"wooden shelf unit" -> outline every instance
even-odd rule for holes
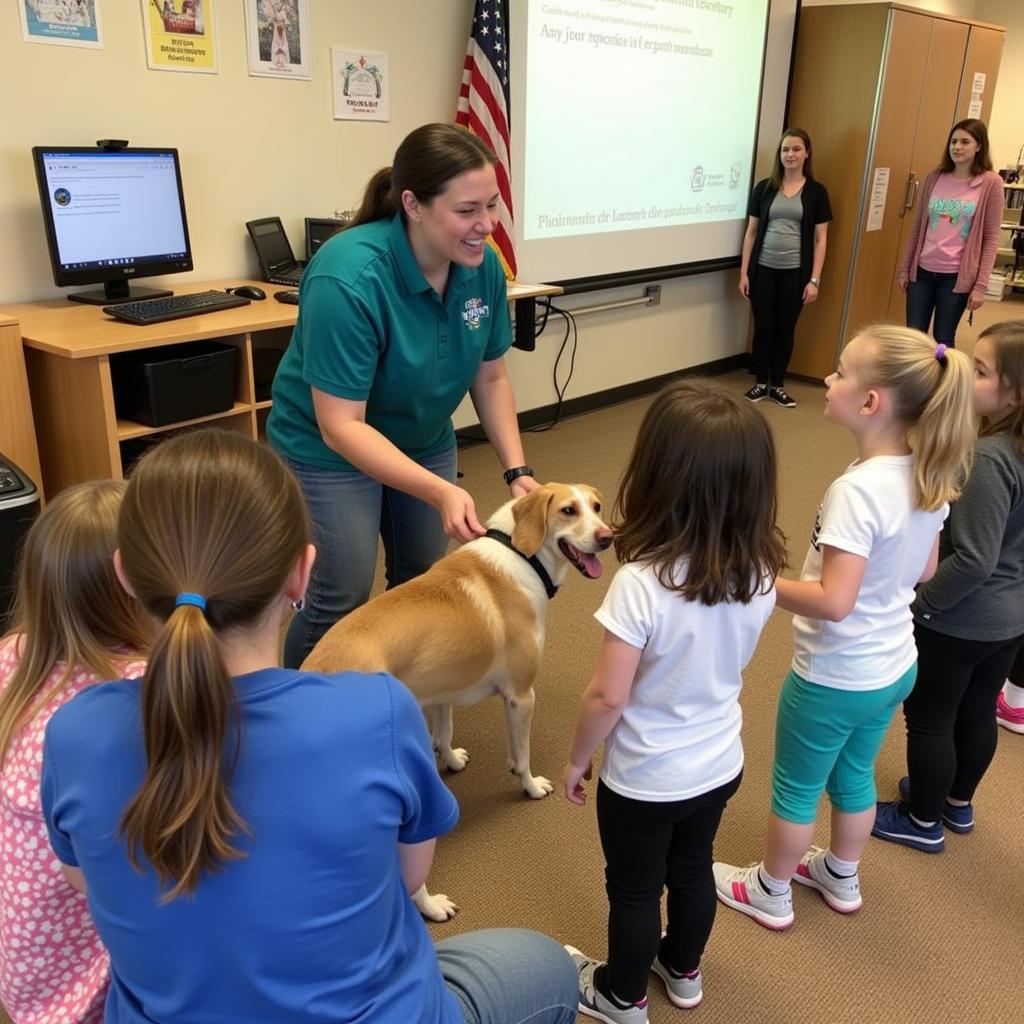
[[[264,436],[270,399],[256,397],[253,354],[263,348],[283,349],[288,344],[299,308],[268,298],[245,306],[144,326],[131,325],[108,317],[100,307],[73,303],[61,298],[34,303],[10,305],[0,312],[0,324],[20,325],[44,492],[48,497],[71,484],[94,478],[121,478],[142,444],[170,432],[213,424],[257,438]],[[119,417],[112,383],[111,362],[125,352],[213,339],[237,347],[239,355],[233,407],[222,412],[156,428]],[[509,284],[510,301],[560,293],[558,286]],[[181,292],[200,291],[249,284],[267,289],[265,282],[232,280],[190,284],[176,289]]]

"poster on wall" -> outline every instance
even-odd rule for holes
[[[18,0],[23,35],[23,39],[28,42],[96,48],[102,48],[99,0]]]
[[[308,0],[245,0],[245,11],[249,75],[306,80],[311,79],[311,54]]]
[[[217,73],[217,63],[213,15],[214,0],[141,0],[145,32],[147,62],[150,69],[182,72]]]
[[[390,121],[389,98],[390,91],[387,53],[375,53],[355,51],[331,47],[334,111],[334,120]]]

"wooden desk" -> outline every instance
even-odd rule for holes
[[[210,423],[254,437],[261,436],[271,401],[257,399],[253,368],[253,353],[264,348],[284,349],[289,341],[299,308],[272,299],[278,285],[235,279],[192,284],[176,289],[181,292],[221,289],[229,285],[251,284],[264,288],[269,298],[241,307],[144,326],[127,324],[107,317],[100,307],[68,302],[63,298],[6,307],[0,314],[0,324],[16,320],[20,325],[45,493],[50,496],[68,485],[88,479],[123,477],[127,442],[181,428]],[[110,358],[133,350],[212,339],[239,349],[235,403],[228,411],[155,428],[117,416],[112,384]],[[557,286],[529,285],[513,282],[509,286],[510,303],[562,292]]]
[[[43,487],[24,358],[20,337],[18,321],[14,318],[0,315],[0,452],[15,462],[32,480],[42,493]]]

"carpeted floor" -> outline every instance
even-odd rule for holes
[[[815,892],[795,886],[796,923],[787,933],[771,933],[735,912],[721,907],[704,961],[704,1004],[691,1012],[672,1007],[656,978],[649,987],[651,1024],[691,1019],[709,1024],[795,1024],[980,1020],[993,1024],[1024,1021],[1024,1005],[1016,986],[1024,928],[1020,875],[1024,842],[1024,738],[1001,730],[998,755],[976,798],[977,828],[971,836],[948,835],[946,853],[932,857],[871,839],[862,864],[863,909],[847,918],[830,911]],[[439,842],[430,887],[448,893],[462,908],[452,923],[430,927],[437,938],[475,928],[506,925],[535,927],[598,957],[606,953],[606,903],[593,803],[575,809],[558,792],[540,803],[525,799],[505,770],[504,724],[499,701],[456,713],[456,742],[468,748],[472,758],[465,772],[447,777],[462,806],[462,821],[454,833]],[[579,695],[593,667],[602,631],[592,617],[616,565],[607,554],[603,579],[592,583],[574,574],[550,606],[547,643],[533,731],[533,770],[558,782],[564,765]],[[744,696],[746,767],[743,785],[725,813],[715,855],[738,864],[759,860],[768,803],[776,696],[791,657],[790,615],[776,611],[745,674]],[[774,428],[781,458],[781,522],[795,568],[802,562],[818,502],[828,484],[855,455],[849,435],[822,418],[822,387],[794,382],[790,390],[800,404],[792,411],[764,402],[758,406]],[[527,454],[541,479],[591,482],[602,488],[609,504],[647,401],[639,400],[564,422],[548,434],[527,435]],[[498,467],[489,448],[464,452],[465,483],[483,511],[504,499]],[[881,798],[894,798],[896,781],[903,772],[903,726],[896,718],[876,769]],[[969,351],[978,330],[995,319],[1024,314],[1024,304],[987,304],[961,345]],[[751,377],[738,372],[721,378],[739,391],[748,387]],[[822,811],[816,840],[827,841],[827,812]]]
[[[1017,986],[1024,927],[1021,868],[1024,843],[1024,738],[1001,731],[997,757],[976,798],[977,828],[970,836],[949,835],[946,853],[934,857],[871,840],[862,865],[864,909],[846,918],[831,912],[813,891],[795,887],[796,924],[786,933],[771,933],[733,911],[721,908],[703,961],[705,1000],[697,1010],[683,1011],[669,1005],[656,978],[649,987],[651,1024],[690,1020],[704,1024],[918,1024],[976,1020],[988,1024],[1013,1024],[1024,1019],[1024,1008]],[[459,827],[439,842],[429,888],[448,893],[462,909],[452,922],[430,926],[435,938],[493,925],[533,927],[600,957],[606,953],[606,902],[593,802],[578,810],[556,793],[539,803],[525,798],[505,768],[504,716],[498,700],[455,713],[456,741],[472,754],[465,772],[446,776],[463,809]],[[602,632],[592,616],[616,567],[609,553],[602,579],[593,583],[573,574],[549,608],[547,643],[533,728],[533,770],[559,782],[570,740],[577,701],[593,667]],[[772,617],[744,679],[746,770],[742,787],[726,811],[715,849],[719,858],[743,864],[759,859],[768,804],[775,700],[791,658],[790,616],[780,611]],[[822,418],[822,387],[794,381],[790,389],[799,404],[793,411],[764,402],[758,406],[774,428],[781,460],[781,521],[794,567],[802,562],[817,505],[826,487],[854,455],[850,437]],[[603,489],[608,506],[648,400],[643,399],[566,421],[550,432],[526,435],[527,455],[541,479],[590,482]],[[507,497],[494,456],[486,446],[463,451],[460,468],[482,514]],[[880,795],[892,798],[903,764],[902,723],[895,721],[877,766]],[[978,330],[995,319],[1024,315],[1024,303],[989,303],[960,341],[968,351]],[[752,379],[742,372],[720,378],[742,392]],[[821,814],[817,841],[827,840],[827,813]]]

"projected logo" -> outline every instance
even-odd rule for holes
[[[729,189],[732,190],[736,189],[740,184],[742,169],[742,164],[739,162],[735,162],[730,166],[729,185]]]
[[[694,193],[699,192],[703,190],[705,183],[705,172],[703,166],[697,165],[693,170],[691,174],[691,188]]]

